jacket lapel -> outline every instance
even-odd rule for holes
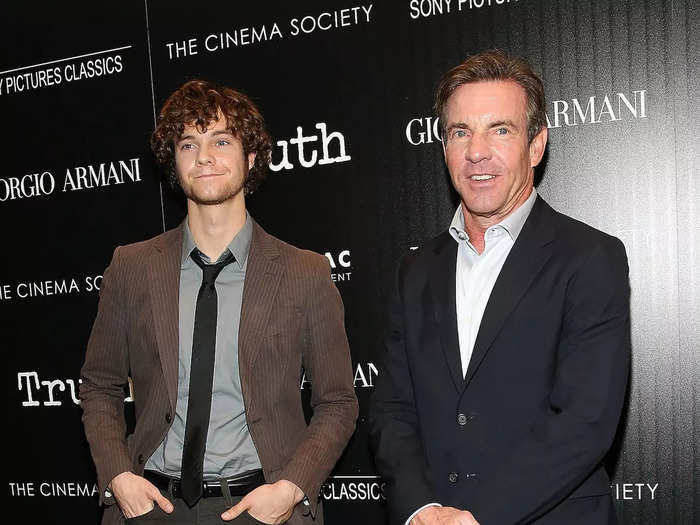
[[[507,319],[531,285],[542,268],[551,256],[551,249],[547,248],[554,237],[552,223],[555,218],[553,210],[538,196],[536,202],[506,260],[497,279],[485,309],[465,378],[465,386],[468,385]]]
[[[260,343],[268,325],[271,312],[283,273],[284,267],[279,260],[280,255],[273,238],[264,231],[257,223],[253,221],[253,233],[246,270],[239,329],[239,365],[241,378],[250,377],[248,372],[252,367],[260,348]]]
[[[457,328],[456,307],[456,270],[457,244],[446,231],[438,241],[435,251],[435,258],[429,278],[434,314],[438,327],[443,354],[448,366],[454,385],[458,392],[462,391],[464,385]]]
[[[182,235],[182,225],[165,234],[156,241],[154,253],[148,264],[150,295],[157,344],[169,399],[172,407],[176,407],[179,351],[179,287]]]

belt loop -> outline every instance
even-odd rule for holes
[[[170,478],[168,482],[167,491],[169,498],[173,503],[175,499],[174,492],[174,479]]]
[[[230,491],[228,480],[225,478],[221,478],[220,482],[222,493],[226,503],[229,508],[234,505]]]

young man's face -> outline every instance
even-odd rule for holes
[[[186,197],[197,204],[208,205],[216,205],[237,197],[242,198],[245,178],[255,159],[255,153],[245,155],[241,142],[227,128],[226,119],[219,113],[219,119],[213,123],[202,133],[193,125],[185,125],[182,135],[175,145],[175,167],[177,176]]]
[[[495,223],[509,214],[527,199],[533,185],[534,166],[538,164],[543,154],[547,136],[545,128],[528,144],[527,104],[524,89],[514,82],[480,82],[465,84],[456,89],[449,99],[445,111],[446,131],[443,141],[445,158],[453,184],[460,196],[464,210],[474,217],[484,218]]]

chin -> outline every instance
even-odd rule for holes
[[[214,205],[221,204],[235,197],[241,192],[243,191],[243,185],[238,186],[230,186],[214,188],[190,188],[185,193],[188,199],[189,199],[197,204],[206,205]]]
[[[216,205],[221,204],[229,200],[233,199],[236,195],[242,191],[243,188],[233,191],[213,193],[203,194],[205,195],[195,192],[186,193],[187,198],[196,203],[202,205]]]
[[[499,208],[500,202],[497,202],[493,199],[485,199],[483,195],[478,198],[465,199],[464,201],[467,205],[467,209],[474,212],[483,213],[487,213],[495,211]]]

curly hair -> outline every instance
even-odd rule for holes
[[[178,89],[167,99],[160,112],[157,125],[151,137],[151,145],[156,161],[163,171],[167,182],[173,189],[179,186],[175,165],[175,145],[182,135],[185,125],[192,125],[202,133],[223,114],[228,128],[241,142],[245,154],[256,153],[254,163],[247,175],[244,184],[245,195],[252,193],[265,178],[272,148],[271,138],[266,129],[263,118],[255,104],[244,94],[230,88],[218,86],[208,81],[195,79],[187,82]]]
[[[470,56],[462,63],[454,67],[443,76],[437,91],[434,107],[436,115],[440,120],[440,131],[444,133],[446,124],[445,111],[449,99],[456,89],[465,84],[486,81],[511,81],[520,85],[524,90],[527,102],[528,142],[531,142],[540,130],[547,127],[544,91],[541,80],[528,63],[521,59],[512,57],[500,50],[494,49]]]

